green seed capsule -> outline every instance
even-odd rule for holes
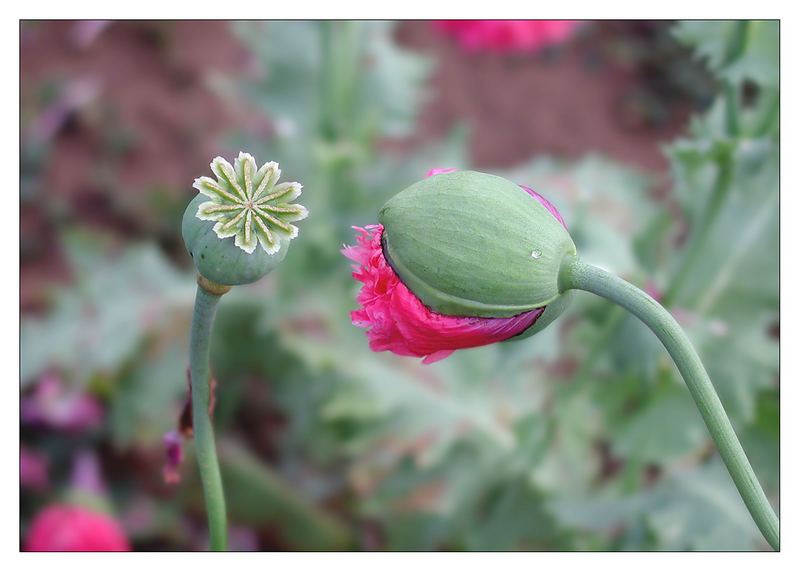
[[[258,168],[252,155],[241,152],[232,165],[219,156],[209,165],[217,180],[206,177],[196,179],[193,186],[201,193],[189,203],[184,214],[182,228],[184,242],[201,276],[218,284],[235,285],[255,282],[276,267],[285,257],[291,240],[297,236],[298,230],[293,223],[306,218],[308,212],[303,206],[289,202],[301,195],[301,184],[294,182],[277,184],[281,173],[277,163],[269,162]]]
[[[189,203],[183,216],[182,232],[185,245],[199,273],[206,278],[217,283],[227,285],[239,285],[255,282],[275,268],[285,257],[289,248],[289,240],[282,240],[278,251],[274,254],[269,254],[262,249],[255,249],[253,253],[249,254],[234,244],[233,238],[220,239],[213,230],[214,222],[201,220],[196,217],[199,205],[207,201],[206,197],[199,195]]]
[[[438,313],[456,316],[508,317],[559,301],[550,312],[555,318],[563,309],[567,300],[559,300],[558,273],[564,256],[576,255],[576,248],[567,230],[543,205],[514,183],[500,177],[472,171],[461,171],[427,178],[411,186],[390,199],[380,212],[379,220],[383,226],[384,253],[397,274],[422,302]]]

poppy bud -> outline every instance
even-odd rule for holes
[[[423,356],[426,364],[445,358],[457,349],[479,346],[534,334],[556,319],[568,305],[569,295],[559,294],[558,275],[562,258],[575,254],[575,247],[556,208],[532,189],[521,187],[499,177],[475,172],[452,172],[436,169],[426,178],[398,194],[385,205],[380,214],[380,224],[358,229],[358,245],[347,247],[342,252],[355,263],[353,276],[364,284],[357,298],[362,307],[351,314],[355,325],[366,328],[373,351],[389,350],[399,355]]]
[[[677,365],[744,502],[763,536],[775,550],[779,550],[779,521],[757,479],[711,381],[688,337],[670,314],[647,293],[603,269],[582,262],[557,210],[545,199],[527,187],[519,187],[499,177],[475,172],[446,172],[436,169],[431,176],[394,196],[380,211],[380,225],[359,229],[358,245],[344,249],[344,254],[358,263],[352,276],[364,284],[357,298],[362,307],[351,314],[354,325],[366,328],[373,351],[389,350],[401,355],[423,356],[426,363],[442,359],[457,349],[489,344],[539,331],[560,314],[568,302],[562,291],[583,290],[610,300],[635,315],[657,335]]]

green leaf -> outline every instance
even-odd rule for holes
[[[763,389],[777,385],[779,349],[775,338],[770,335],[768,329],[774,319],[766,315],[743,326],[717,319],[705,322],[696,320],[687,329],[702,357],[707,370],[728,413],[742,423],[752,423],[755,419],[757,398]]]
[[[94,374],[113,374],[127,360],[133,356],[148,333],[169,323],[171,311],[189,307],[194,286],[188,277],[184,277],[171,267],[155,247],[147,244],[137,245],[120,252],[103,251],[96,238],[74,233],[66,238],[66,246],[75,282],[73,286],[59,288],[54,293],[52,310],[46,318],[24,317],[21,326],[21,381],[26,386],[50,367],[57,368],[76,383],[85,383]]]
[[[613,334],[607,341],[606,350],[614,373],[619,376],[633,375],[641,379],[654,379],[658,366],[667,359],[664,347],[652,331],[637,318],[626,312]]]
[[[757,396],[756,411],[756,419],[743,431],[739,431],[740,438],[757,475],[769,496],[777,495],[779,488],[780,425],[779,404],[777,396],[777,388],[763,391]]]
[[[738,22],[730,20],[712,21],[693,20],[679,22],[673,29],[674,35],[682,42],[694,48],[698,58],[705,60],[712,70],[719,71],[725,66],[731,56],[731,44],[737,34]]]
[[[560,532],[554,520],[545,508],[544,501],[546,497],[525,482],[514,482],[497,487],[488,493],[481,516],[471,525],[466,533],[465,549],[478,551],[497,550],[506,551],[510,550],[559,549],[561,541]]]
[[[165,348],[154,348],[147,352],[133,369],[122,376],[113,394],[109,412],[109,426],[111,439],[118,450],[124,451],[134,447],[148,448],[160,445],[163,435],[168,431],[176,428],[181,409],[188,395],[188,387],[186,375],[187,351],[183,344],[172,344]]]
[[[392,37],[395,27],[394,23],[381,22],[369,27],[366,31],[369,56],[372,61],[365,82],[362,102],[380,102],[382,107],[381,113],[382,133],[389,136],[401,136],[410,134],[415,126],[418,111],[425,98],[424,85],[433,67],[432,62],[419,54],[399,48]]]
[[[706,239],[702,244],[697,259],[704,262],[693,267],[674,303],[702,314],[723,318],[737,324],[745,324],[764,310],[776,308],[778,296],[778,164],[777,143],[765,140],[743,140],[737,147],[733,157],[734,170],[726,198]]]
[[[746,80],[754,81],[763,88],[777,87],[779,83],[779,22],[775,20],[769,21],[749,21],[744,50],[740,57],[733,61],[723,72],[723,76],[732,83],[741,83]]]
[[[697,452],[707,445],[710,438],[697,408],[687,390],[682,387],[672,386],[653,395],[649,403],[624,418],[612,434],[612,445],[615,455],[624,458],[631,458],[648,463],[666,465]]]
[[[677,473],[670,479],[642,496],[643,515],[653,533],[659,539],[659,546],[666,550],[738,550],[767,549],[766,545],[748,512],[723,464],[717,460],[701,467]]]
[[[219,441],[218,448],[222,474],[226,487],[227,508],[231,519],[235,523],[273,530],[290,549],[317,551],[348,550],[354,547],[356,540],[348,525],[321,507],[318,500],[313,499],[295,483],[291,482],[244,447],[232,441],[223,439]],[[195,506],[202,506],[201,485],[192,474],[191,481],[183,487],[192,493],[189,499]],[[187,462],[196,462],[194,457]]]
[[[751,518],[722,462],[716,459],[702,466],[682,470],[669,475],[655,486],[631,497],[621,498],[607,493],[591,498],[570,498],[553,500],[548,506],[562,525],[586,530],[610,532],[620,526],[629,532],[634,531],[644,523],[649,531],[649,535],[639,535],[639,540],[624,547],[635,550],[651,547],[647,536],[652,536],[658,549],[679,551],[692,550],[763,550],[768,548]],[[626,544],[637,537],[629,535]]]

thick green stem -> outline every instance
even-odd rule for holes
[[[209,524],[210,550],[223,551],[227,549],[227,522],[224,492],[215,445],[214,432],[209,410],[211,392],[210,379],[209,351],[211,332],[217,305],[221,295],[209,292],[198,282],[190,340],[190,365],[192,400],[192,411],[195,446]]]
[[[725,464],[744,502],[758,527],[767,541],[775,550],[779,550],[779,522],[751,466],[709,377],[697,353],[686,335],[672,316],[657,302],[643,291],[614,275],[572,257],[563,263],[560,275],[560,287],[562,291],[577,289],[591,292],[618,304],[634,314],[654,332],[670,354],[682,376],[699,410]]]

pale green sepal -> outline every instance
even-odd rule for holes
[[[576,254],[575,246],[567,231],[549,211],[515,183],[493,175],[471,171],[461,171],[427,178],[409,187],[388,201],[381,211],[379,220],[384,227],[384,254],[403,282],[428,306],[438,313],[460,316],[507,317],[547,305],[559,298],[558,271],[563,256]]]
[[[574,296],[572,290],[564,293],[548,304],[540,317],[528,328],[522,332],[504,341],[512,341],[524,339],[534,335],[541,331],[561,316],[570,304]]]

